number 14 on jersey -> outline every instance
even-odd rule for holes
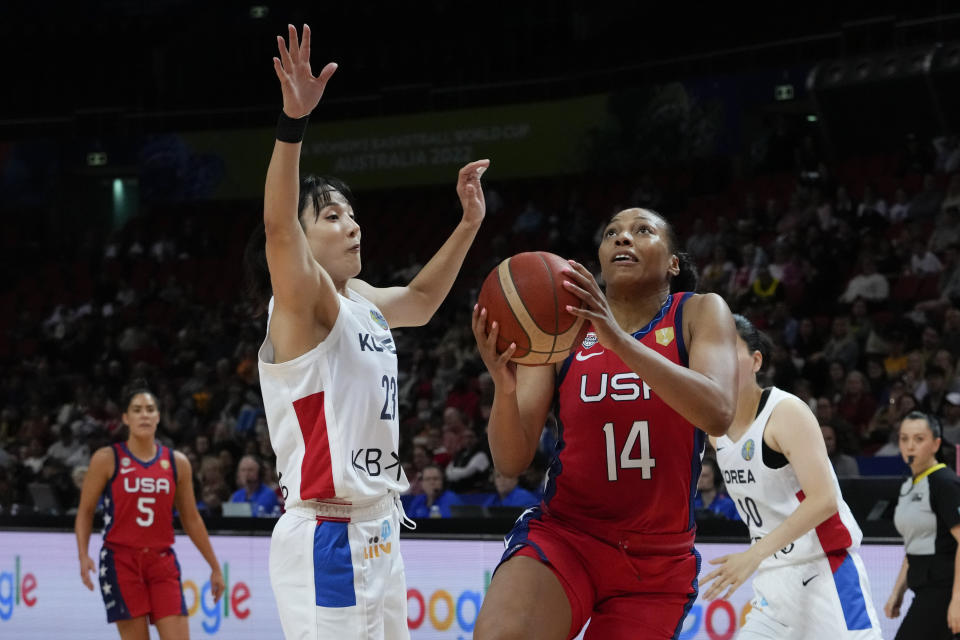
[[[644,420],[634,422],[619,456],[617,456],[614,435],[614,426],[612,422],[607,423],[602,427],[604,432],[608,481],[618,481],[618,469],[628,469],[637,468],[641,469],[641,479],[650,479],[652,475],[651,469],[656,466],[656,460],[650,456],[649,429],[648,422]],[[630,457],[639,439],[640,457],[636,458]]]

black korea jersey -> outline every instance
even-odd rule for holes
[[[910,477],[902,484],[893,522],[903,537],[909,564],[907,585],[912,589],[923,586],[952,586],[957,542],[949,531],[960,523],[960,480],[954,472],[941,463],[915,478]]]

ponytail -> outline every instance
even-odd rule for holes
[[[253,230],[248,239],[244,252],[244,295],[247,300],[252,316],[258,317],[266,313],[272,292],[272,288],[265,250],[266,239],[264,223],[260,223]],[[319,217],[321,210],[333,202],[333,194],[339,193],[354,210],[355,199],[350,189],[343,181],[331,176],[306,175],[301,178],[298,199],[298,219],[302,227],[303,222],[300,216],[308,207],[312,208],[315,222]]]
[[[672,277],[670,284],[670,293],[683,292],[695,292],[697,288],[699,277],[695,263],[687,253],[682,251],[678,251],[674,254],[678,258],[679,273]]]
[[[244,279],[244,294],[252,316],[259,317],[265,313],[272,293],[272,289],[266,256],[265,246],[266,240],[264,223],[260,222],[255,227],[251,233],[245,246],[243,259]]]

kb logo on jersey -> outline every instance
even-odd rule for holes
[[[382,342],[378,342],[377,339],[370,334],[362,333],[358,333],[359,341],[361,352],[368,351],[381,352],[386,351],[396,355],[396,350],[392,338],[387,338]]]
[[[166,478],[155,478],[147,477],[141,478],[124,476],[123,480],[124,490],[128,493],[171,493],[170,481]]]

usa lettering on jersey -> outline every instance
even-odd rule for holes
[[[647,383],[643,382],[635,372],[626,372],[609,376],[610,399],[616,401],[631,401],[639,399],[649,400],[651,395],[651,389]],[[591,382],[589,373],[582,373],[580,381],[580,399],[586,403],[600,402],[608,396],[608,373],[603,372],[599,376],[593,375],[594,379],[599,378],[599,382]]]
[[[173,492],[170,481],[166,478],[138,477],[125,477],[123,479],[123,487],[125,492],[130,493],[143,493],[147,494],[158,493],[170,494]]]

